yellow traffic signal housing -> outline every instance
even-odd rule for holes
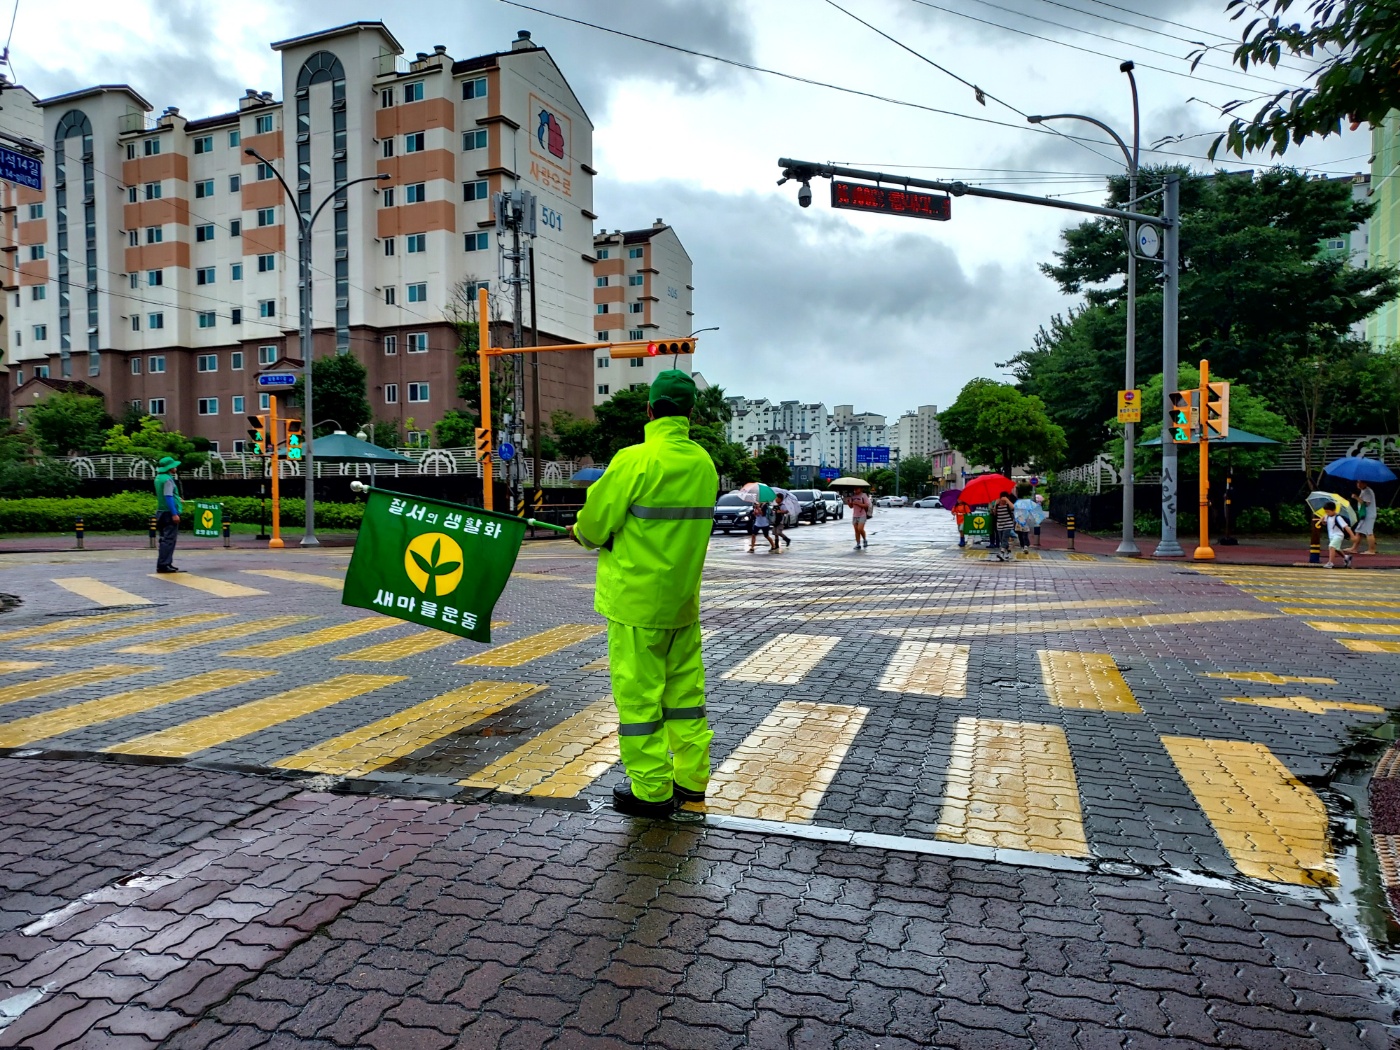
[[[303,438],[303,423],[299,420],[286,420],[286,435],[287,457],[292,460],[300,460],[303,456],[302,442]]]
[[[1229,436],[1229,400],[1230,382],[1208,382],[1208,398],[1204,407],[1203,420],[1206,430],[1207,439],[1223,439]]]
[[[692,338],[668,338],[655,340],[644,340],[610,344],[609,351],[611,357],[617,359],[651,357],[671,355],[693,354],[698,341]]]
[[[266,417],[262,415],[248,415],[247,417],[251,426],[248,432],[252,447],[251,452],[256,455],[264,455],[266,448]]]
[[[1170,440],[1175,443],[1192,443],[1199,442],[1201,438],[1200,407],[1200,390],[1189,390],[1170,393]]]
[[[478,461],[484,461],[490,458],[492,445],[492,436],[489,428],[475,427],[476,454]]]

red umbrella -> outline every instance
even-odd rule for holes
[[[973,507],[992,503],[1006,491],[1014,491],[1016,484],[1001,474],[986,474],[971,479],[963,489],[960,497],[961,501]]]

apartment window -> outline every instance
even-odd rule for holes
[[[215,283],[216,275],[216,269],[213,267],[196,268],[196,282],[197,286],[212,285]]]
[[[391,238],[384,239],[384,256],[395,256],[395,238]]]
[[[644,367],[645,363],[645,359],[641,358],[633,358],[629,360],[630,366],[635,368]]]
[[[641,329],[634,329],[629,330],[628,339],[632,341],[637,341],[645,338],[645,332]],[[644,359],[633,359],[640,361]]]
[[[133,314],[130,318],[130,324],[132,332],[139,332],[141,329],[141,320],[139,314]]]
[[[230,365],[232,371],[240,371],[244,369],[244,353],[241,351],[232,351]]]
[[[229,232],[231,237],[238,237],[241,233],[241,218],[236,218],[229,221]]]
[[[148,329],[155,330],[163,329],[164,325],[164,318],[163,313],[157,312],[147,314],[147,325]]]
[[[215,229],[213,224],[203,224],[196,227],[196,242],[208,242],[214,240],[214,231]]]
[[[230,148],[235,148],[239,146],[241,142],[241,134],[239,130],[233,130],[228,133],[228,144]]]
[[[407,286],[408,296],[408,303],[427,302],[427,283],[412,283]]]
[[[381,141],[381,156],[386,159],[393,157],[395,153],[394,146],[394,140],[391,138],[387,138]]]
[[[197,327],[203,329],[207,329],[215,327],[216,323],[216,315],[214,311],[200,311],[197,315]]]
[[[150,270],[146,272],[147,286],[149,287],[163,286],[163,270]]]
[[[275,268],[276,256],[272,254],[266,254],[257,256],[258,273],[274,272]]]
[[[150,374],[163,374],[166,370],[166,358],[162,355],[149,357],[147,361],[147,369]]]
[[[218,363],[216,354],[197,355],[197,372],[204,373],[218,372]]]
[[[229,192],[238,192],[241,188],[241,177],[239,174],[229,175]]]
[[[133,375],[141,375],[143,370],[142,367],[142,360],[138,357],[132,357],[130,360],[130,373]]]
[[[248,451],[247,446],[249,443],[242,439],[234,439],[233,444],[233,452],[236,454],[242,454]],[[243,409],[237,409],[233,411],[236,414],[240,413]]]
[[[489,291],[490,286],[488,281],[478,281],[464,283],[464,293],[470,300],[474,301],[477,299],[479,291],[484,289]]]
[[[607,260],[610,256],[610,251],[607,249],[601,249],[596,251],[596,258],[600,260]]]
[[[637,274],[628,276],[628,285],[632,287],[642,286],[644,283],[644,279],[643,275]]]
[[[606,368],[610,367],[610,357],[606,356],[601,356],[596,359],[597,367],[600,368]]]
[[[197,414],[203,416],[211,416],[218,415],[218,398],[200,398],[197,402]]]
[[[271,226],[276,224],[276,208],[263,208],[257,210],[257,226],[262,227]]]
[[[270,406],[270,394],[265,392],[259,394],[259,409],[263,411],[269,410]]]
[[[408,353],[425,353],[428,349],[428,336],[426,332],[419,332],[406,334],[406,348]]]
[[[139,235],[137,230],[128,231],[128,246],[135,247],[139,245]]]
[[[464,132],[462,139],[462,150],[467,151],[487,148],[488,142],[488,131],[484,129],[477,129]]]
[[[272,318],[276,316],[275,307],[275,300],[261,300],[259,303],[259,316],[263,318]]]
[[[394,88],[386,88],[381,90],[380,95],[380,102],[381,108],[392,108],[395,104]]]
[[[230,280],[236,282],[243,280],[243,263],[230,263]]]
[[[157,138],[149,138],[143,141],[143,151],[145,156],[153,156],[161,153],[161,141]]]
[[[127,188],[127,199],[128,203],[137,203],[139,198],[139,193],[137,187],[132,186]]]
[[[31,299],[35,301],[46,300],[47,285],[36,285],[31,287]]]
[[[609,304],[603,303],[605,304],[597,304],[595,308],[595,313],[601,315],[609,313]]]
[[[643,304],[639,302],[628,304],[628,312],[632,314],[639,314],[643,313]]]
[[[426,235],[422,233],[407,236],[406,241],[407,251],[409,254],[422,253],[426,253]]]
[[[384,301],[386,305],[396,305],[396,288],[393,286],[388,286],[384,288]]]
[[[485,231],[471,233],[466,233],[464,240],[464,249],[469,252],[478,251],[483,251],[489,249],[489,234]]]
[[[628,259],[643,259],[644,249],[640,247],[636,247],[628,249]]]
[[[462,87],[462,99],[467,100],[485,98],[487,94],[487,79],[482,77],[464,81]]]
[[[404,98],[404,102],[407,103],[418,101],[422,101],[424,97],[424,83],[420,81],[405,84],[403,88]]]
[[[33,337],[35,341],[45,341],[47,338],[47,326],[42,324],[33,326]]]
[[[277,347],[274,345],[263,345],[258,347],[258,360],[260,366],[265,366],[273,364],[277,357]]]
[[[429,383],[423,382],[407,384],[407,399],[409,403],[426,402],[430,399],[430,387]]]
[[[28,206],[28,218],[31,220],[41,219],[44,215],[44,206],[41,202],[37,204],[32,204]]]
[[[394,187],[389,187],[381,190],[381,206],[386,207],[394,207],[396,203]]]
[[[426,191],[424,183],[409,184],[405,188],[405,199],[407,204],[418,203],[423,203],[426,199]]]
[[[425,149],[425,132],[411,133],[404,135],[404,151],[406,154],[410,153],[423,152]]]
[[[197,155],[201,154],[212,153],[213,149],[213,136],[198,136],[193,141],[193,152]]]
[[[134,143],[128,143],[126,146],[126,160],[135,159],[136,155],[136,148]]]
[[[159,182],[149,182],[144,184],[144,199],[148,201],[162,198],[162,184]]]
[[[164,398],[153,398],[148,401],[147,415],[156,416],[163,416],[165,412],[166,403]]]
[[[385,335],[383,345],[385,355],[392,356],[397,354],[397,335]]]
[[[265,134],[273,132],[273,116],[269,114],[257,116],[255,119],[255,134]]]
[[[398,384],[390,383],[384,385],[384,400],[386,404],[396,404],[398,401]]]
[[[211,197],[214,195],[214,179],[197,181],[194,185],[196,199]]]
[[[45,258],[45,246],[41,244],[31,246],[29,254],[31,261],[41,260]]]
[[[36,365],[34,371],[35,378],[49,378],[50,374],[49,367],[48,365]]]
[[[603,395],[608,395],[610,391],[610,386],[607,384],[599,384],[597,387],[598,394]]]
[[[607,287],[609,283],[609,278],[605,276],[595,278],[595,287]]]
[[[231,412],[235,415],[242,414],[245,410],[245,397],[241,395],[234,395],[231,399]]]
[[[609,341],[611,335],[607,332],[595,332],[595,340],[601,342]]]
[[[260,161],[256,167],[256,177],[257,181],[266,181],[274,178],[273,169],[268,165]]]
[[[488,184],[485,179],[463,183],[463,201],[486,200],[489,196]]]

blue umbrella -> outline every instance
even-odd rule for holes
[[[596,481],[602,477],[604,472],[603,468],[590,467],[578,470],[570,479],[571,482],[580,483],[590,483]]]
[[[1355,481],[1365,481],[1369,483],[1395,481],[1397,475],[1378,460],[1360,456],[1346,456],[1333,461],[1324,468],[1324,472],[1338,478]]]

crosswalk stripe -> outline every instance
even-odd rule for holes
[[[12,703],[122,677],[155,670],[153,666],[117,665],[111,664],[83,670],[63,673],[45,678],[0,688],[0,705]]]
[[[1348,608],[1344,614],[1353,619],[1392,620],[1400,620],[1400,612],[1391,612],[1373,609]],[[1278,611],[1286,615],[1305,616],[1337,616],[1339,611],[1335,608],[1321,608],[1309,606],[1303,607],[1294,606],[1290,607],[1281,607]]]
[[[384,767],[430,744],[496,713],[546,688],[536,684],[487,681],[479,681],[445,693],[390,716],[273,763],[275,767],[306,770],[335,775],[358,776]]]
[[[1048,650],[1040,650],[1038,654],[1042,672],[1042,679],[1052,705],[1064,708],[1109,712],[1142,713],[1142,709],[1111,656],[1101,653]]]
[[[62,588],[103,606],[147,605],[152,604],[151,600],[114,586],[110,585],[91,577],[73,577],[71,578],[56,578],[51,581]]]
[[[74,649],[140,635],[179,629],[228,618],[229,614],[197,613],[120,627],[81,636],[28,644],[21,647],[27,650],[60,651]]]
[[[617,737],[618,719],[612,697],[604,697],[458,783],[462,786],[493,789],[514,794],[528,794],[547,797],[574,797],[619,760]]]
[[[125,620],[148,614],[143,611],[125,611],[62,619],[16,629],[0,633],[0,642],[38,636],[46,634],[66,632],[90,627],[94,623],[110,622],[116,620]]]
[[[314,631],[260,643],[225,653],[224,656],[237,657],[268,658],[279,657],[396,626],[401,622],[387,617],[373,616],[347,622]]]
[[[1400,624],[1384,623],[1348,623],[1328,621],[1303,620],[1308,626],[1320,631],[1336,633],[1391,635],[1400,635]]]
[[[1152,603],[1144,599],[1101,599],[1089,600],[994,602],[936,607],[903,607],[869,608],[849,610],[827,610],[800,614],[799,619],[808,622],[824,620],[840,620],[897,616],[923,617],[1068,610],[1072,609],[1119,608],[1133,608]]]
[[[1164,736],[1161,741],[1240,872],[1249,877],[1301,885],[1333,885],[1337,880],[1328,867],[1327,815],[1323,803],[1284,766],[1265,745],[1240,741]]]
[[[1221,698],[1225,701],[1263,706],[1314,714],[1324,714],[1336,711],[1354,711],[1370,713],[1384,713],[1385,709],[1377,705],[1327,700],[1316,700],[1306,696],[1233,696]]]
[[[785,685],[795,685],[842,640],[837,636],[811,635],[792,633],[783,633],[775,636],[739,664],[722,674],[721,679]]]
[[[878,690],[926,696],[961,699],[966,697],[966,685],[970,646],[915,640],[906,640],[901,643],[886,667],[878,686]]]
[[[1319,599],[1312,596],[1295,595],[1287,596],[1271,593],[1253,595],[1259,601],[1272,604],[1297,603],[1305,600],[1309,605],[1319,607],[1337,607],[1350,609],[1365,608],[1400,609],[1400,601],[1343,599]]]
[[[47,661],[20,661],[9,660],[5,661],[0,661],[0,673],[16,673],[40,668],[48,665]]]
[[[1268,684],[1315,684],[1334,685],[1338,684],[1335,679],[1327,677],[1300,676],[1282,675],[1271,672],[1243,671],[1234,672],[1206,672],[1203,677]]]
[[[266,591],[211,577],[200,576],[186,572],[179,573],[149,574],[154,578],[190,588],[218,598],[235,598],[267,595]]]
[[[434,629],[428,629],[423,631],[337,656],[332,659],[340,661],[390,662],[420,654],[460,640],[458,636]],[[492,621],[492,630],[510,626],[510,621]]]
[[[344,587],[344,577],[335,577],[278,569],[244,569],[242,573],[257,575],[292,582],[309,584],[339,590]]]
[[[170,638],[154,640],[124,647],[116,651],[123,653],[156,655],[182,651],[190,648],[277,630],[314,619],[307,615],[287,615],[224,625]]]
[[[497,647],[456,662],[461,665],[499,667],[515,667],[552,654],[577,643],[592,637],[605,629],[602,625],[590,624],[564,624]]]
[[[181,758],[224,742],[234,740],[313,712],[334,704],[405,680],[402,676],[344,675],[244,704],[159,731],[143,735],[105,749],[109,753],[134,754],[174,758]]]
[[[1068,560],[1075,561],[1088,561],[1090,562],[1098,560],[1095,556],[1089,554],[1079,553],[1068,553]]]
[[[113,720],[201,694],[230,688],[275,674],[270,671],[226,670],[205,673],[152,687],[135,689],[45,712],[0,725],[0,747],[18,747],[100,723]]]
[[[946,841],[1073,856],[1088,856],[1076,778],[1064,729],[1054,725],[960,717],[957,722],[936,838]]]
[[[864,707],[783,700],[722,763],[710,779],[703,808],[705,812],[796,823],[810,823],[869,711]]]
[[[1069,631],[1087,629],[1126,629],[1242,621],[1278,617],[1278,613],[1246,610],[1209,610],[1200,612],[1166,613],[1056,620],[1021,620],[1013,618],[999,623],[965,624],[911,629],[926,631],[932,636],[939,637],[950,635],[981,635],[997,633],[1031,633]],[[911,636],[908,629],[904,629],[905,636]]]
[[[1400,642],[1381,641],[1366,639],[1337,639],[1342,645],[1355,652],[1378,654],[1389,654],[1400,653]]]

